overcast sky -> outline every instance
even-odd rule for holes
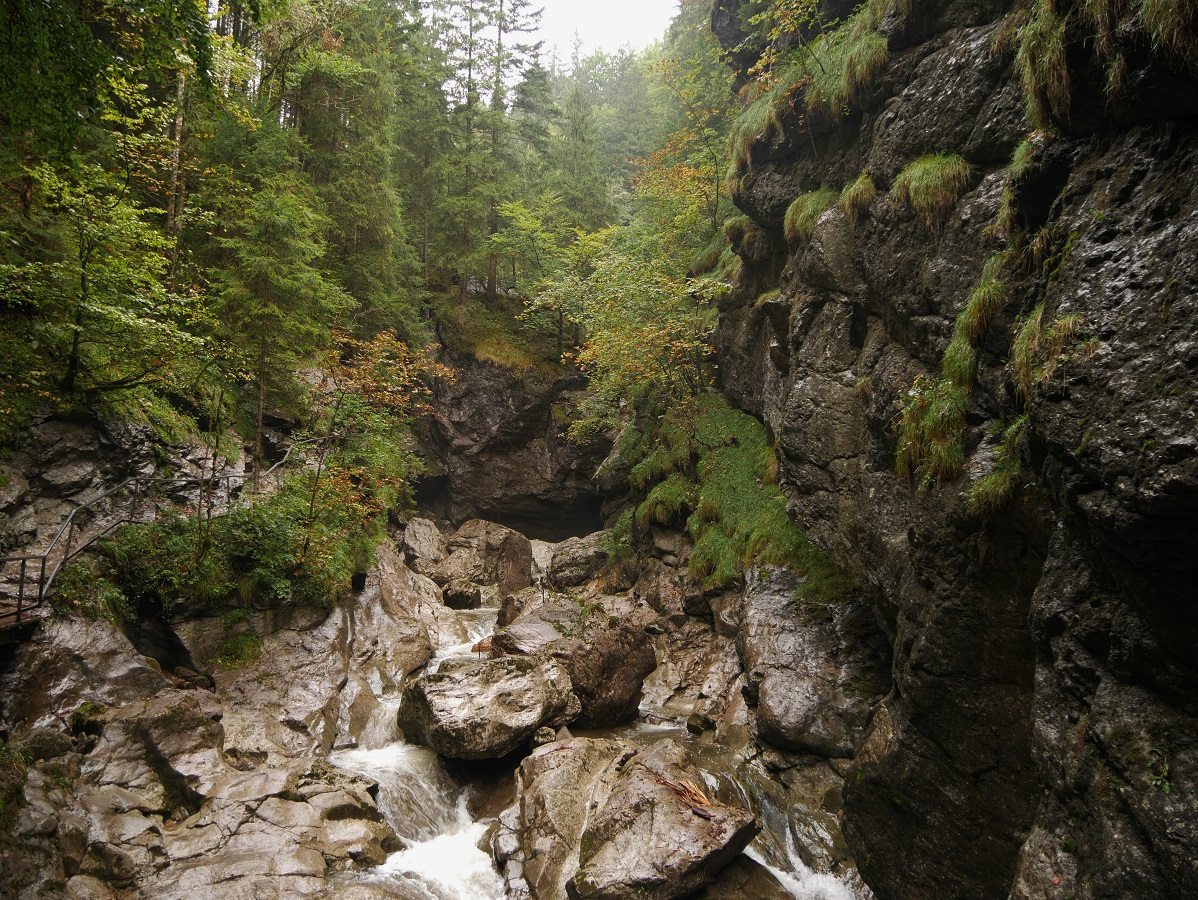
[[[572,51],[574,35],[577,31],[582,41],[584,55],[597,50],[614,51],[628,43],[639,50],[662,36],[678,8],[678,0],[570,0],[539,0],[533,6],[543,5],[544,9],[541,37],[545,42],[543,57],[546,61],[551,57],[554,44],[558,49],[558,58],[567,63]]]

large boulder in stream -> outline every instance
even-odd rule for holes
[[[582,585],[595,578],[608,563],[610,556],[610,531],[598,531],[583,537],[571,537],[554,546],[548,569],[549,578],[554,587],[560,589]]]
[[[684,896],[704,886],[737,857],[759,831],[755,817],[745,809],[711,801],[702,790],[703,781],[681,744],[667,739],[641,751],[619,741],[576,738],[541,746],[523,761],[519,774],[519,804],[512,820],[519,846],[495,848],[502,862],[516,862],[533,895],[541,900],[596,898],[662,900]]]
[[[566,670],[552,660],[524,657],[508,657],[480,662],[451,672],[421,675],[408,683],[399,715],[399,723],[408,739],[423,743],[445,757],[473,760],[502,757],[520,747],[541,727],[557,727],[575,720],[581,708]]]
[[[527,537],[507,527],[481,519],[474,519],[463,524],[447,543],[451,553],[439,569],[444,568],[459,553],[474,553],[480,566],[477,576],[472,578],[477,584],[497,584],[501,597],[531,586],[532,556],[531,543]],[[463,577],[455,573],[452,577]]]
[[[889,649],[866,602],[795,605],[799,580],[787,570],[764,569],[750,573],[744,596],[737,648],[746,674],[746,694],[758,707],[758,737],[776,747],[834,758],[852,757],[867,723],[870,709],[888,690]]]
[[[618,598],[603,598],[597,601],[559,601],[538,607],[536,612],[522,617],[493,635],[492,646],[495,653],[546,656],[555,660],[568,672],[582,706],[577,724],[583,728],[604,727],[624,723],[636,715],[645,678],[657,667],[657,661],[650,638],[636,618],[620,607]]]

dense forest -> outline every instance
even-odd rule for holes
[[[577,436],[604,430],[617,421],[620,401],[697,397],[712,385],[713,300],[735,262],[722,228],[730,209],[723,183],[733,81],[708,28],[707,4],[686,2],[667,36],[649,50],[548,58],[535,37],[540,12],[522,1],[239,3],[213,11],[198,4],[14,3],[3,7],[2,191],[2,441],[12,444],[36,412],[98,409],[148,422],[166,434],[193,433],[214,448],[242,434],[260,467],[265,461],[264,422],[282,416],[312,435],[354,433],[331,467],[355,471],[361,509],[376,512],[397,501],[414,463],[390,436],[418,411],[427,378],[449,374],[432,362],[437,342],[513,368],[580,366],[592,376],[594,399],[571,426]]]

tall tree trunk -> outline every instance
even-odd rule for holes
[[[258,367],[258,389],[253,488],[256,494],[259,489],[259,477],[264,449],[264,419],[266,388],[267,336],[264,330],[260,336]]]
[[[184,106],[186,86],[186,75],[181,69],[178,74],[176,96],[177,103],[170,156],[171,165],[170,188],[166,222],[166,236],[170,244],[169,255],[168,288],[172,293],[175,289],[179,249],[177,231],[177,223],[178,215],[181,210],[181,145],[184,122]]]
[[[85,247],[80,254],[80,292],[74,315],[72,339],[67,365],[61,384],[63,394],[70,394],[75,388],[81,365],[81,339],[84,316],[84,308],[89,299],[90,291],[90,281],[87,269],[87,262],[90,254]]]

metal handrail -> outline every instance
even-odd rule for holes
[[[18,563],[20,567],[14,624],[19,624],[26,607],[25,587],[29,580],[29,565],[35,563],[37,571],[33,574],[38,588],[35,600],[27,608],[35,608],[41,605],[60,571],[65,564],[121,525],[134,522],[138,506],[135,502],[132,511],[119,516],[102,530],[90,536],[76,548],[72,549],[77,516],[132,486],[131,494],[135,501],[142,496],[152,495],[152,487],[165,483],[175,489],[193,486],[211,491],[213,485],[223,482],[226,490],[225,509],[219,515],[227,514],[233,505],[233,481],[238,482],[238,488],[242,488],[247,480],[246,474],[194,477],[134,476],[71,510],[43,553],[0,557],[0,572],[11,563]],[[281,459],[254,479],[259,485],[287,463],[296,448],[319,442],[324,438],[312,438],[292,443]],[[65,534],[65,552],[47,574],[47,568]],[[264,491],[257,489],[250,492],[251,497],[261,495]]]

